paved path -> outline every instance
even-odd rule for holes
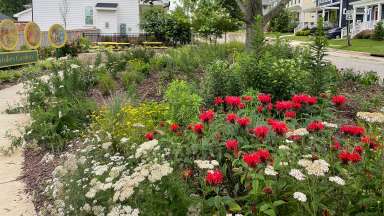
[[[23,157],[22,150],[18,150],[9,156],[7,156],[0,154],[0,216],[31,216],[35,215],[34,207],[30,199],[24,194],[24,184],[20,178],[22,170]],[[4,113],[7,108],[21,103],[23,98],[17,93],[23,90],[22,83],[0,91],[0,147],[5,148],[10,145],[10,141],[5,134],[9,133],[17,135],[19,126],[26,124],[29,120],[29,116],[25,114],[17,114],[9,115]]]

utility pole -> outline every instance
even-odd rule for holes
[[[351,42],[350,27],[350,21],[352,17],[355,14],[351,14],[351,11],[349,9],[349,0],[346,0],[346,13],[347,29],[346,27],[347,31],[347,45],[350,46],[351,46]]]

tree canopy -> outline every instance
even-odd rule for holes
[[[0,0],[0,12],[10,17],[13,17],[13,15],[25,9],[24,6],[25,5],[31,3],[31,0]]]

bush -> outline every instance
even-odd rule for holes
[[[169,84],[165,94],[165,99],[169,106],[169,119],[177,123],[182,125],[186,125],[190,123],[195,117],[199,110],[202,103],[202,98],[195,93],[196,92],[192,90],[192,86],[183,81],[176,80]]]
[[[371,30],[364,30],[360,32],[353,37],[356,39],[368,39],[372,38],[373,34],[373,31]]]
[[[382,21],[379,21],[375,26],[373,33],[372,38],[376,40],[384,40],[384,25]]]
[[[242,87],[240,82],[240,78],[237,73],[233,70],[233,66],[222,60],[218,60],[212,64],[207,67],[203,80],[201,83],[201,94],[199,94],[203,96],[205,104],[212,104],[214,97],[220,97],[228,95],[240,95],[242,92]]]
[[[294,20],[293,15],[290,11],[285,9],[271,20],[270,24],[270,28],[272,32],[293,32],[294,29],[297,25],[297,20]]]
[[[295,33],[296,36],[309,36],[311,32],[311,30],[307,29],[303,29],[305,30],[301,30]]]
[[[98,74],[98,79],[97,77],[98,83],[98,88],[103,94],[104,95],[109,95],[115,91],[117,87],[117,85],[115,81],[111,75],[112,74],[106,73],[102,73]]]

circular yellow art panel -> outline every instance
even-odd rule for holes
[[[15,49],[17,45],[18,41],[18,32],[17,27],[13,21],[11,20],[6,19],[6,20],[1,21],[0,26],[0,46],[5,50],[10,51]]]
[[[26,43],[30,48],[35,49],[39,48],[40,47],[41,39],[41,32],[39,27],[36,23],[32,22],[30,22],[25,26],[24,33],[24,38]]]
[[[67,40],[67,34],[64,28],[64,27],[59,24],[55,24],[51,26],[48,33],[48,37],[49,41],[54,48],[60,48],[64,46]]]

